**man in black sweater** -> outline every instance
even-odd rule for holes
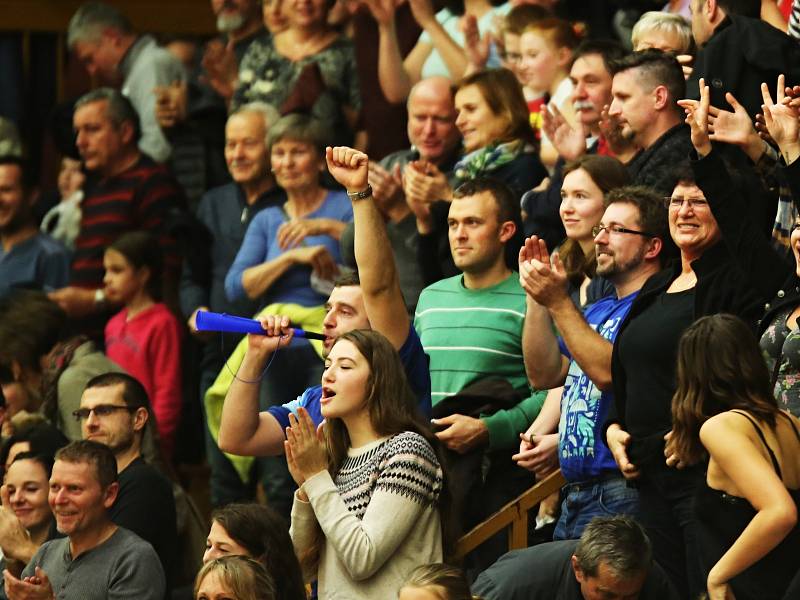
[[[119,482],[119,494],[107,514],[114,523],[135,533],[153,546],[161,561],[167,580],[168,590],[176,558],[177,534],[175,501],[170,481],[154,466],[145,462],[141,452],[142,438],[150,416],[150,405],[145,389],[136,379],[127,374],[114,372],[97,376],[89,381],[81,398],[80,407],[74,414],[81,423],[83,438],[101,443],[109,447],[116,457]]]

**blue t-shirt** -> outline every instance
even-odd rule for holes
[[[399,355],[404,366],[410,387],[419,400],[419,409],[426,417],[430,417],[431,411],[431,384],[428,363],[428,358],[424,351],[419,338],[412,324],[407,338],[399,350]],[[322,390],[321,384],[306,389],[301,396],[292,401],[281,406],[269,407],[268,412],[274,416],[284,431],[289,425],[289,413],[297,414],[298,408],[302,407],[307,410],[315,425],[319,425],[324,419],[321,413],[320,401]]]
[[[64,287],[69,284],[70,253],[62,244],[45,234],[40,233],[17,244],[7,254],[0,246],[0,297],[6,295],[14,288],[22,288],[42,290],[48,292]]]
[[[600,391],[574,360],[570,360],[561,402],[561,414],[559,426],[559,459],[562,473],[568,482],[581,482],[596,478],[607,472],[619,469],[601,436],[602,427],[613,398],[613,393]],[[618,300],[615,294],[599,300],[585,309],[584,316],[588,324],[604,338],[613,343],[621,323],[626,318],[638,291]],[[562,354],[571,359],[570,353],[560,338],[559,343]]]
[[[242,282],[242,274],[247,269],[275,259],[287,251],[278,246],[277,231],[288,219],[283,207],[269,207],[264,209],[255,216],[248,227],[240,249],[225,278],[225,292],[229,301],[235,301],[246,297]],[[328,298],[311,287],[311,267],[304,265],[296,265],[291,267],[273,283],[261,298],[260,306],[278,302],[296,303],[302,306],[312,306],[323,305]],[[321,206],[315,211],[305,216],[304,219],[328,218],[346,222],[352,221],[353,217],[351,202],[344,191],[329,191]],[[328,235],[314,235],[305,237],[300,246],[325,246],[335,261],[341,263],[339,241]]]

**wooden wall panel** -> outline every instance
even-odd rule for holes
[[[149,32],[204,35],[215,33],[214,21],[209,0],[105,0],[110,4],[118,6],[131,20],[135,28],[143,32]],[[0,0],[0,31],[58,32],[66,30],[69,19],[77,8],[82,4],[81,0]]]

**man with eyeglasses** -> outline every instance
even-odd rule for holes
[[[607,412],[613,401],[611,394],[611,357],[614,338],[639,291],[649,277],[660,270],[663,256],[664,240],[668,239],[666,210],[662,199],[650,190],[640,187],[624,187],[611,191],[606,198],[607,207],[600,225],[594,228],[598,274],[614,284],[616,295],[606,297],[580,311],[568,295],[566,273],[557,256],[550,257],[546,245],[537,238],[529,238],[520,253],[520,281],[528,296],[523,344],[527,371],[532,384],[539,389],[563,387],[559,408],[553,393],[527,432],[521,435],[520,453],[514,457],[520,465],[543,476],[556,460],[552,455],[557,450],[561,471],[568,483],[560,517],[553,539],[577,539],[593,517],[610,512],[635,515],[639,512],[637,490],[628,487],[601,435]],[[551,434],[557,425],[559,433]]]
[[[177,522],[174,496],[171,483],[156,467],[146,462],[142,455],[142,441],[150,416],[149,400],[143,386],[134,378],[124,373],[108,373],[94,377],[89,381],[81,398],[80,407],[72,413],[80,423],[84,439],[102,443],[112,451],[116,460],[119,480],[119,491],[115,502],[108,511],[109,518],[117,525],[133,532],[152,545],[158,555],[167,578],[168,590],[177,555]]]

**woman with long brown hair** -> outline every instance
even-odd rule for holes
[[[678,386],[672,402],[674,448],[679,459],[688,464],[708,459],[706,475],[695,494],[695,509],[698,527],[700,555],[707,573],[707,588],[711,600],[732,598],[768,600],[782,598],[797,568],[796,560],[800,552],[800,531],[797,526],[797,514],[800,501],[800,433],[800,421],[779,409],[771,390],[769,373],[752,330],[740,319],[732,315],[720,314],[700,318],[685,331],[679,343],[677,368]]]
[[[318,578],[320,598],[340,597],[354,599],[394,598],[410,572],[419,565],[443,560],[442,514],[439,509],[444,503],[444,476],[436,450],[436,438],[419,416],[398,354],[389,341],[376,331],[354,330],[340,337],[329,353],[322,380],[321,413],[326,420],[316,430],[305,408],[290,416],[291,427],[287,428],[286,454],[289,468],[298,486],[292,511],[291,537],[307,579]]]
[[[564,166],[559,213],[567,237],[558,249],[558,254],[567,274],[570,294],[577,305],[582,306],[600,298],[596,295],[610,292],[610,286],[604,290],[597,290],[594,296],[588,293],[590,281],[595,277],[596,264],[594,227],[598,225],[605,210],[604,197],[611,190],[629,184],[630,178],[624,166],[619,160],[612,157],[593,154],[584,156]]]

